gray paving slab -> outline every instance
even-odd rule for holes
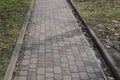
[[[21,61],[22,64],[19,66],[21,66],[18,73],[15,78],[17,77],[17,80],[100,80],[104,79],[102,72],[100,68],[97,64],[89,45],[88,44],[81,30],[77,24],[77,23],[66,1],[67,0],[36,0],[35,2],[35,6],[34,10],[29,27],[30,27],[29,32],[26,39],[25,50],[24,55]]]

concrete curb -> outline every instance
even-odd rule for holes
[[[11,80],[12,78],[15,67],[19,54],[19,52],[20,52],[23,41],[26,30],[31,17],[31,14],[33,10],[34,6],[35,0],[32,0],[31,3],[31,4],[28,11],[26,16],[25,21],[22,28],[17,41],[16,44],[16,45],[13,52],[10,62],[5,74],[4,79],[5,80]]]
[[[86,23],[82,18],[80,14],[75,7],[75,6],[72,0],[67,0],[71,6],[73,10],[75,13],[74,13],[78,19],[78,20],[82,21],[82,23],[86,28],[86,29],[92,38],[95,44],[99,50],[102,56],[107,64],[109,68],[112,72],[113,76],[117,79],[115,80],[120,80],[120,71],[118,67],[116,65],[112,58],[109,54],[107,50],[106,50],[104,46],[95,34],[94,32]]]

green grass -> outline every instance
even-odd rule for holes
[[[107,45],[114,46],[112,45],[120,44],[120,5],[120,0],[83,0],[85,1],[77,0],[73,0],[75,4],[76,7],[80,13],[82,17],[87,24],[88,25],[94,30],[101,41],[106,44],[106,42],[107,42]],[[108,39],[109,41],[109,42],[105,41]],[[119,35],[117,35],[115,34],[119,34]]]
[[[23,24],[24,20],[25,17],[29,6],[31,0],[0,0],[0,80],[3,80],[3,77],[8,66],[12,53],[14,47],[17,39],[19,35],[19,33]]]
[[[112,51],[114,48],[114,51],[118,52],[118,55],[116,56],[110,53],[110,54],[115,62],[116,62],[116,64],[120,69],[120,54],[119,56],[120,48],[119,49],[120,41],[120,0],[83,0],[85,1],[78,0],[74,0],[75,7],[76,7],[86,24],[93,29],[97,36],[104,45],[106,48],[110,48],[110,49],[107,50],[111,52],[111,50],[110,50],[112,47]]]

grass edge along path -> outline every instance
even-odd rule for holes
[[[4,75],[7,68],[10,60],[11,58],[12,53],[17,40],[21,29],[25,19],[26,14],[28,10],[31,0],[1,0],[0,3],[0,13],[1,11],[0,16],[0,80],[3,80]]]
[[[120,0],[107,0],[109,1],[105,0],[83,0],[85,1],[79,0],[73,0],[74,4],[75,4],[76,8],[80,13],[83,19],[86,23],[88,25],[94,30],[97,36],[104,45],[105,47],[109,49],[109,50],[111,53],[110,49],[113,50],[113,48],[119,45],[120,45]],[[116,55],[115,54],[111,54],[115,61],[118,67],[120,67],[120,55],[116,57]],[[117,47],[116,51],[119,52],[119,47]]]

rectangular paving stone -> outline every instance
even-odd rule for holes
[[[72,78],[72,80],[80,80],[82,79],[78,78],[74,77],[76,78]]]
[[[63,76],[63,80],[72,80],[71,76]]]
[[[68,60],[70,61],[74,61],[74,59],[75,61],[74,56],[68,56]]]
[[[29,65],[29,60],[23,60],[22,65]]]
[[[45,80],[45,75],[37,75],[37,80]]]
[[[38,54],[32,54],[31,57],[33,58],[37,58],[38,56]]]
[[[24,54],[24,55],[28,56],[31,55],[31,50],[26,50]]]
[[[80,78],[83,79],[88,80],[89,78],[87,72],[80,72]]]
[[[66,74],[70,74],[70,69],[68,68],[62,68],[62,71],[63,75]]]
[[[81,72],[87,71],[85,70],[87,69],[83,66],[79,66],[81,67],[78,67],[78,71]]]
[[[45,68],[38,68],[37,70],[37,74],[45,74]]]
[[[73,56],[74,54],[71,52],[67,52],[65,53],[69,56]]]
[[[36,69],[29,69],[28,73],[27,77],[28,75],[28,80],[36,80]]]
[[[72,66],[76,66],[76,62],[74,61],[69,61],[69,65]]]
[[[52,53],[48,53],[48,54],[46,54],[46,57],[52,57],[53,56]],[[47,52],[46,52],[47,53]]]
[[[29,66],[23,65],[25,66],[21,66],[21,70],[28,70],[29,68]]]
[[[30,57],[31,56],[24,56],[24,59],[28,59],[29,61]]]
[[[72,77],[75,78],[79,78],[79,73],[71,73]]]
[[[53,54],[53,58],[60,58],[60,55],[58,54]]]
[[[51,61],[46,61],[46,67],[48,68],[52,68],[53,66],[53,62]]]
[[[67,58],[65,58],[61,57],[61,62],[65,63],[69,62],[67,60]]]
[[[54,67],[54,73],[61,73],[61,67]]]
[[[19,76],[18,80],[27,80],[27,77],[25,76]]]
[[[98,67],[94,67],[94,71],[96,72],[100,72],[100,69]]]
[[[81,53],[81,57],[88,57],[86,53]]]
[[[95,73],[88,73],[89,78],[94,79],[98,78],[97,77]]]
[[[68,67],[70,66],[66,63],[62,63],[62,67]]]
[[[103,78],[103,74],[100,72],[99,72],[94,73],[98,76],[96,77]]]
[[[48,73],[47,71],[46,76],[46,77],[51,78],[52,77],[53,79],[53,73]]]
[[[54,67],[60,67],[61,66],[61,62],[57,61],[54,61]]]
[[[63,79],[63,78],[62,74],[58,73],[56,73],[54,74],[54,78],[55,80],[59,80]]]
[[[84,62],[84,66],[92,66],[92,64],[88,61],[84,61],[83,64]]]
[[[103,78],[99,78],[99,80],[106,80]]]
[[[86,66],[87,73],[88,72],[94,72],[94,70],[92,66]]]
[[[46,72],[53,72],[53,68],[46,68]]]
[[[73,72],[78,72],[78,70],[76,66],[70,66],[70,71]]]
[[[84,66],[84,63],[80,60],[81,61],[76,61],[77,66],[81,66],[80,67]]]
[[[82,58],[83,61],[89,61],[89,59],[87,58]]]
[[[46,78],[46,80],[54,80],[54,78]]]
[[[40,68],[45,68],[45,63],[43,62],[40,63],[39,62],[37,67]]]
[[[47,63],[47,61],[52,61],[54,59],[51,57],[47,57],[45,58]]]
[[[56,61],[60,62],[60,59],[56,58],[55,59],[54,57],[53,62],[58,62]]]
[[[39,57],[38,58],[38,63],[45,62],[45,56],[41,56]]]
[[[24,76],[28,74],[28,72],[26,71],[20,71],[20,75],[24,75]]]
[[[30,63],[37,63],[37,58],[31,58]]]
[[[38,54],[40,52],[36,49],[32,49],[32,54]]]
[[[29,65],[31,66],[28,67],[36,69],[37,68],[37,64],[33,64],[35,63]]]

